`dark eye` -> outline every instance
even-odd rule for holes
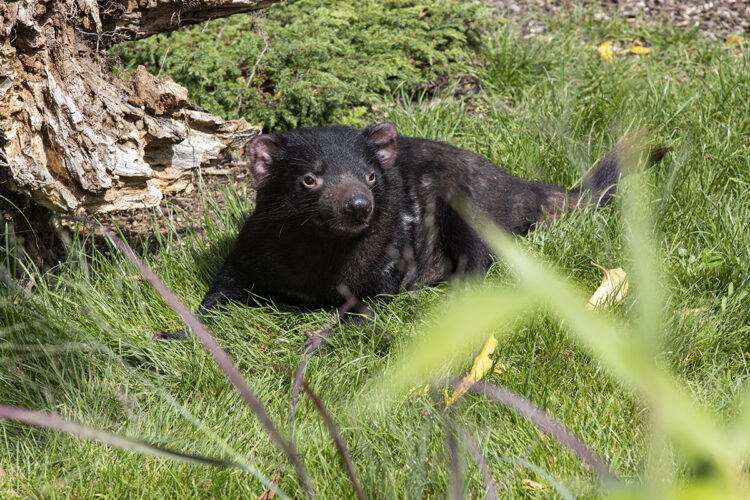
[[[317,184],[317,179],[314,175],[310,174],[307,174],[303,177],[302,182],[305,187],[310,188],[315,187]]]
[[[376,177],[375,172],[373,171],[367,176],[367,180],[368,184],[373,185],[376,179]]]

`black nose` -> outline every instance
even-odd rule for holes
[[[358,220],[363,220],[370,216],[372,209],[372,204],[366,195],[360,192],[354,192],[346,204],[345,209],[346,213]]]

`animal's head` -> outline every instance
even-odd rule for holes
[[[267,134],[256,137],[248,146],[251,170],[258,192],[256,213],[261,216],[292,220],[302,225],[312,225],[318,230],[328,232],[340,237],[354,237],[364,233],[382,204],[387,182],[386,173],[395,166],[397,129],[390,123],[382,123],[359,130],[342,127],[304,128],[284,133]]]

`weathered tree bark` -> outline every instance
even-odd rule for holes
[[[239,149],[260,131],[243,120],[225,121],[188,103],[187,91],[168,78],[157,79],[141,66],[130,83],[117,80],[108,73],[106,56],[100,52],[111,44],[169,31],[187,24],[262,8],[277,0],[74,0],[12,0],[0,3],[0,194],[4,191],[20,193],[53,210],[67,212],[99,212],[157,205],[164,195],[184,190],[191,182],[194,169],[216,165],[228,150]]]

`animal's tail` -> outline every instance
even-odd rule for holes
[[[543,203],[543,211],[542,220],[554,219],[559,215],[569,213],[576,208],[588,204],[603,206],[611,202],[616,192],[616,185],[621,175],[627,174],[629,169],[638,164],[641,155],[648,154],[647,163],[649,167],[660,161],[672,148],[664,145],[646,146],[642,145],[642,134],[638,134],[619,142],[586,176],[579,187],[568,190],[557,186],[547,185]]]
[[[647,154],[647,168],[661,161],[672,148],[664,145],[649,146],[645,147],[639,146],[637,138],[622,140],[600,161],[598,165],[587,174],[578,190],[581,195],[590,197],[591,201],[601,206],[608,204],[616,194],[616,186],[620,176],[628,173],[627,171],[638,163],[640,154]]]

